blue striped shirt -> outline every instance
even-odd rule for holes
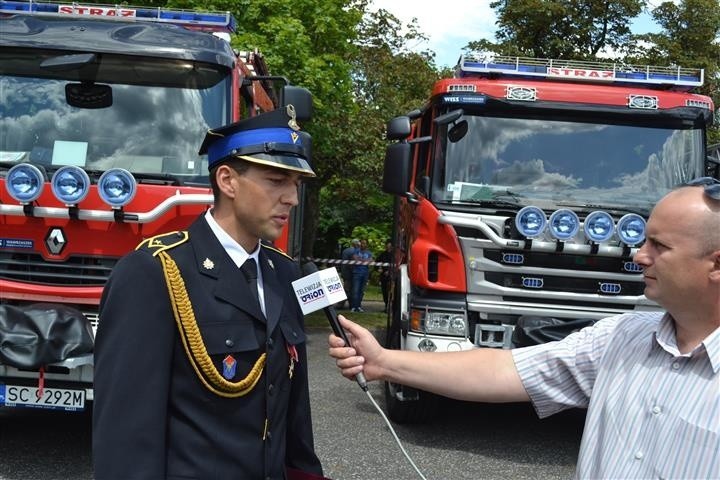
[[[720,479],[720,327],[691,352],[682,355],[678,350],[673,319],[667,313],[627,313],[604,319],[558,342],[512,350],[516,368],[538,414],[541,418],[571,407],[588,408],[576,473],[577,478],[646,479]]]

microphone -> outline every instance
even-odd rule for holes
[[[295,294],[304,316],[322,308],[335,335],[343,339],[346,346],[351,346],[346,333],[339,322],[334,304],[344,300],[347,298],[338,273],[334,267],[321,270],[311,261],[303,265],[302,269],[304,277],[292,282]],[[363,390],[367,392],[367,382],[362,372],[355,376],[356,381]]]

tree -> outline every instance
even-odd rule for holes
[[[419,32],[415,21],[405,26],[386,10],[366,13],[358,27],[356,47],[350,60],[353,91],[353,106],[343,132],[345,137],[341,144],[336,145],[336,162],[333,176],[322,186],[318,240],[315,250],[318,255],[328,255],[336,251],[336,239],[351,236],[354,227],[361,226],[374,234],[370,237],[384,239],[391,233],[393,197],[381,191],[383,157],[387,143],[384,139],[386,122],[391,118],[423,105],[427,100],[433,83],[439,76],[434,63],[434,55],[430,52],[413,52],[408,46],[426,38]]]
[[[675,65],[691,68],[703,68],[705,72],[705,85],[698,92],[712,97],[716,107],[720,104],[720,0],[684,0],[677,4],[665,1],[652,11],[653,18],[661,27],[661,31],[638,36],[639,43],[630,60],[634,63],[645,63],[655,65]],[[720,128],[716,127],[709,132],[709,144],[720,142]]]
[[[498,43],[483,40],[469,43],[465,48],[469,50],[489,50],[497,53],[509,55],[528,56],[539,58],[561,58],[581,60],[594,58],[598,53],[608,50],[619,51],[629,46],[631,40],[630,21],[641,13],[644,0],[495,0],[489,5],[496,10],[498,29],[495,36]]]

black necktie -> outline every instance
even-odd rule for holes
[[[260,301],[258,293],[257,282],[257,266],[256,262],[254,258],[248,258],[242,265],[240,268],[248,283],[248,287],[252,295],[255,299],[257,303],[258,307],[261,307]],[[262,308],[260,308],[261,313],[262,312]]]

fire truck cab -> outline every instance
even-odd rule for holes
[[[706,159],[706,129],[714,118],[711,98],[690,92],[703,83],[703,70],[527,58],[475,53],[461,56],[454,77],[437,81],[427,106],[389,121],[386,137],[393,141],[386,153],[383,190],[398,196],[395,219],[396,273],[387,342],[389,348],[422,351],[455,351],[479,348],[510,348],[556,340],[601,318],[633,310],[650,310],[660,308],[645,298],[641,269],[632,259],[644,239],[645,222],[655,202],[675,186],[698,176],[718,175],[718,165]],[[384,389],[389,416],[399,422],[423,421],[433,412],[436,396],[388,382]]]
[[[40,303],[45,310],[64,304],[82,312],[95,329],[102,289],[115,263],[144,239],[165,232],[184,229],[213,202],[205,157],[197,154],[207,130],[293,103],[298,121],[309,120],[311,100],[308,90],[287,85],[275,90],[270,83],[283,77],[271,77],[259,52],[235,52],[228,43],[237,23],[230,13],[205,13],[159,8],[138,8],[0,0],[0,233],[0,307],[19,307]],[[93,359],[90,353],[34,368],[23,368],[0,361],[0,406],[83,410],[92,399]],[[299,230],[289,230],[276,245],[292,254],[298,254]],[[6,339],[0,330],[0,344],[4,349]]]

